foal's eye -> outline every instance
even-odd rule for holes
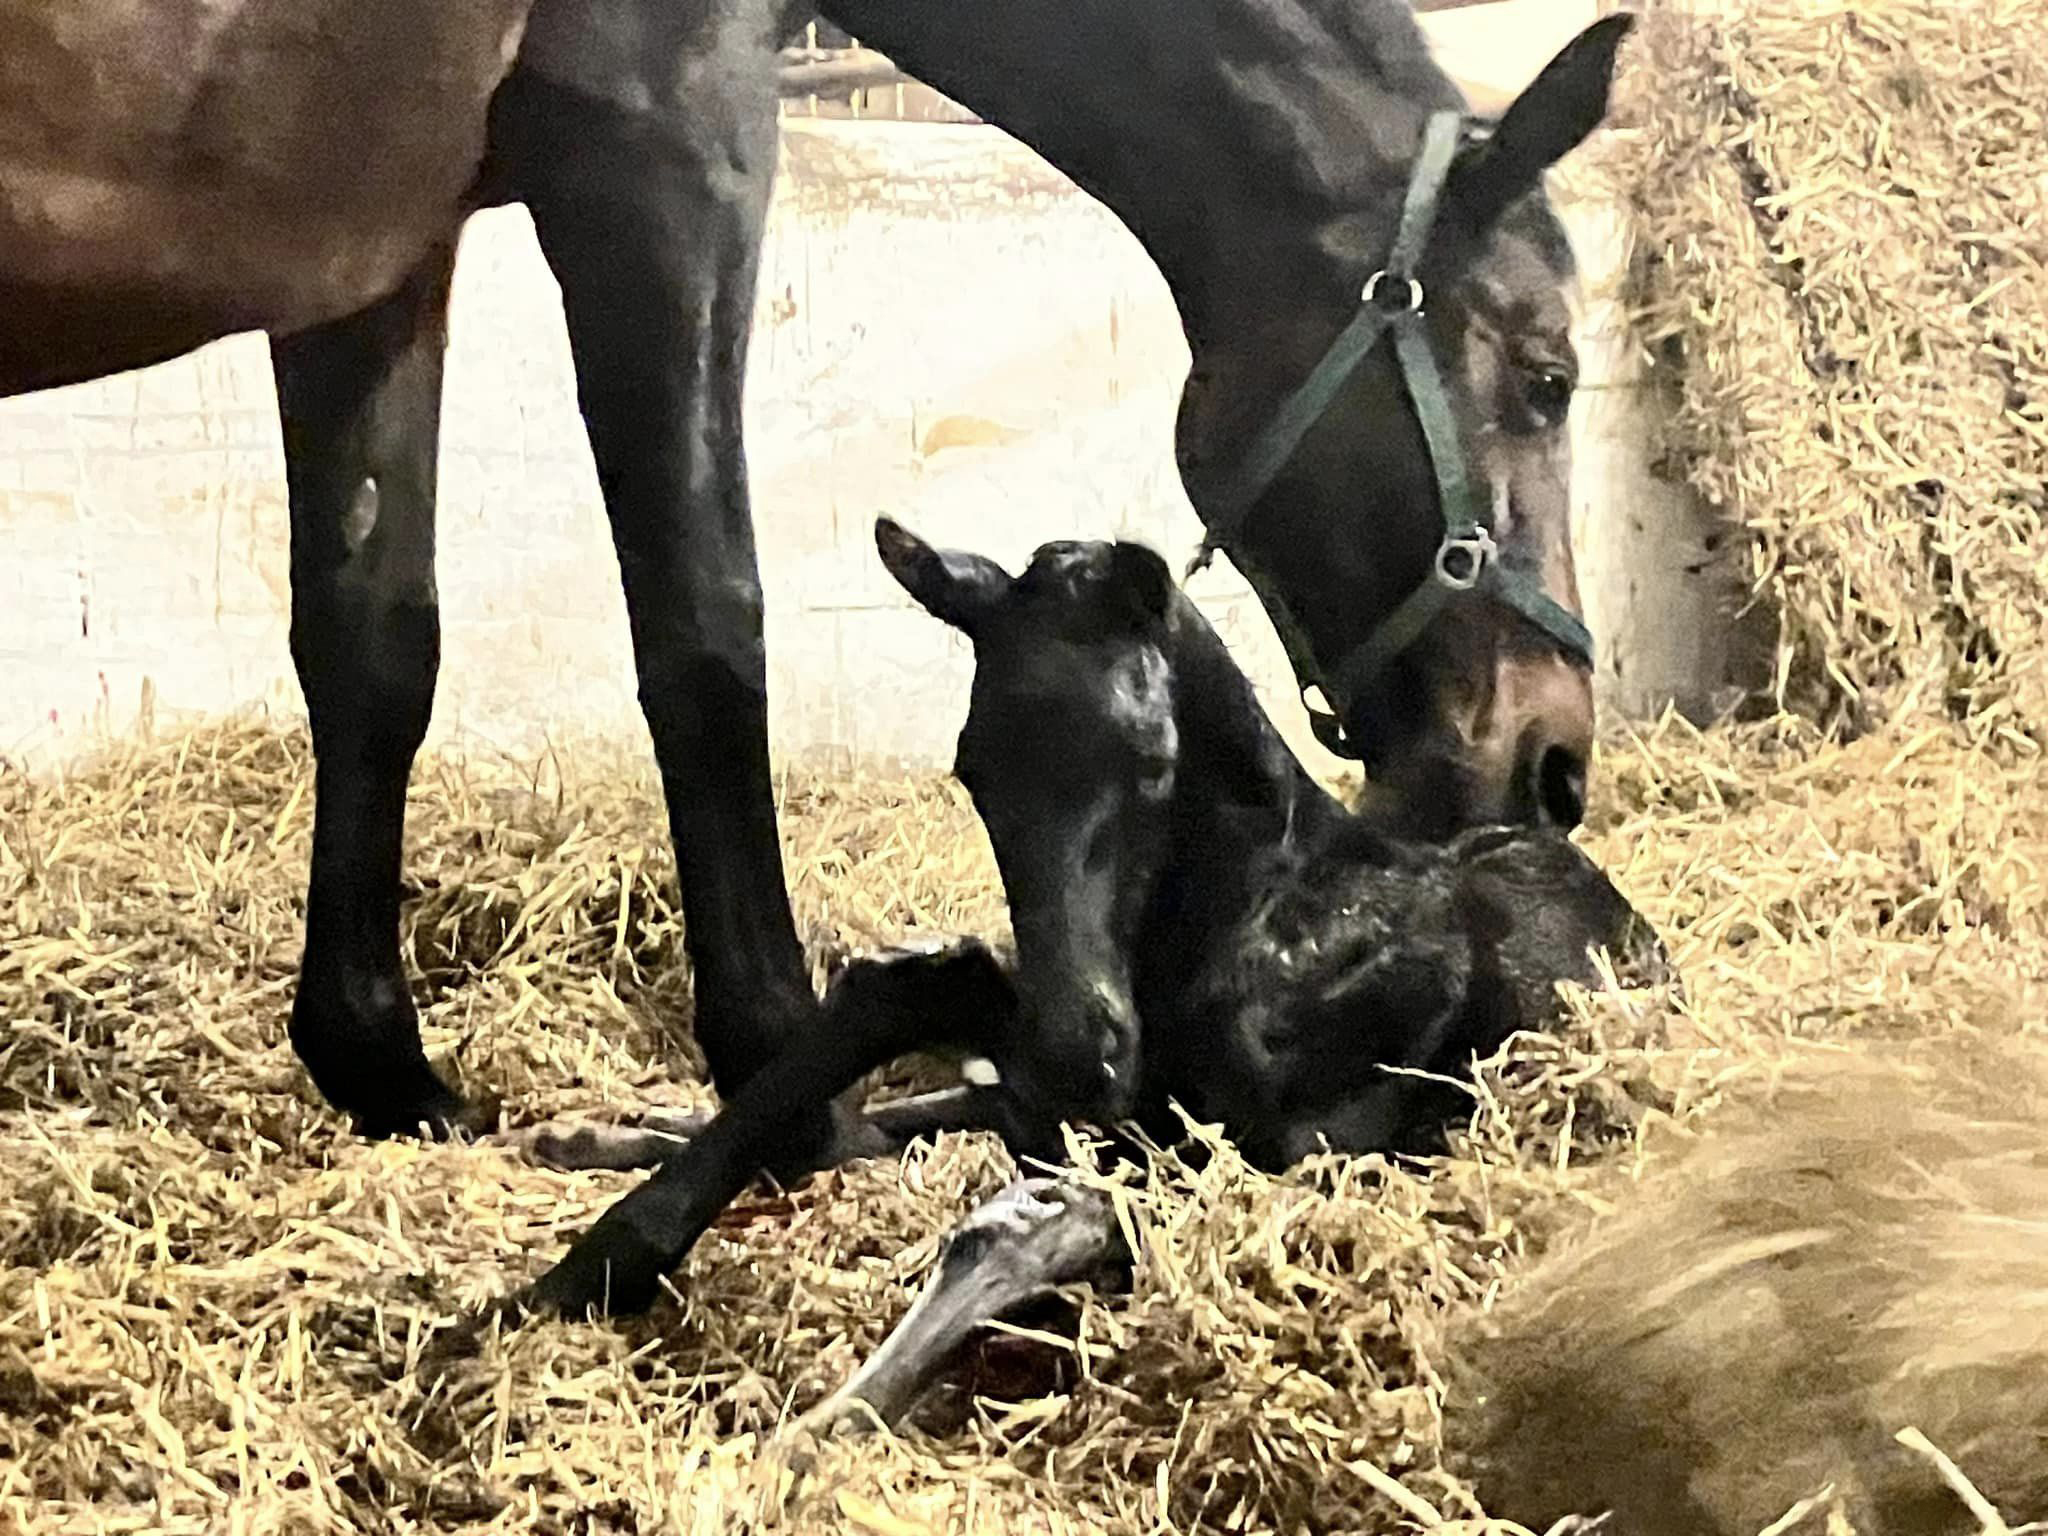
[[[1547,426],[1557,426],[1567,415],[1575,387],[1575,381],[1569,373],[1556,369],[1544,369],[1529,375],[1524,386],[1526,404],[1538,421]]]

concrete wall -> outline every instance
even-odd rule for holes
[[[1126,230],[1015,142],[988,127],[792,122],[766,252],[747,408],[768,612],[773,726],[777,750],[944,762],[965,703],[965,647],[903,600],[873,558],[868,528],[878,510],[1016,564],[1047,537],[1130,535],[1183,561],[1200,535],[1171,465],[1171,420],[1187,354],[1162,283]],[[0,753],[52,761],[152,713],[218,712],[255,702],[299,710],[287,652],[286,512],[265,344],[245,336],[159,369],[0,404]],[[547,734],[639,732],[622,601],[572,386],[558,297],[519,209],[474,220],[458,271],[444,441],[440,571],[446,646],[435,728],[525,749]],[[1698,681],[1699,581],[1687,577],[1692,509],[1648,478],[1631,358],[1601,332],[1615,317],[1596,303],[1588,312],[1588,380],[1580,417],[1577,540],[1610,703],[1637,710]],[[1241,582],[1221,563],[1192,586],[1276,704],[1293,692],[1278,644]],[[1575,204],[1569,214],[1596,295],[1619,252],[1603,209]],[[1296,710],[1277,714],[1312,755]]]
[[[748,398],[751,457],[769,615],[773,722],[778,748],[941,760],[965,703],[966,649],[904,600],[874,559],[869,529],[877,511],[1016,563],[1050,536],[1132,534],[1184,559],[1200,534],[1171,467],[1171,415],[1187,356],[1163,285],[1127,232],[1012,140],[984,127],[823,123],[791,125],[765,256]],[[274,401],[263,340],[241,336],[164,367],[0,405],[0,752],[48,759],[134,724],[140,713],[216,712],[253,701],[299,710],[287,649],[287,517]],[[573,386],[557,291],[521,209],[478,216],[461,251],[448,366],[439,561],[446,644],[435,726],[524,748],[545,732],[639,731],[622,599]],[[1207,605],[1266,675],[1285,677],[1277,646],[1229,571],[1198,583]]]

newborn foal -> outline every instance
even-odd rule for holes
[[[885,519],[877,528],[884,564],[920,604],[973,639],[977,670],[955,766],[990,834],[1015,928],[1020,1020],[990,1051],[1021,1130],[1055,1156],[1061,1118],[1111,1123],[1135,1115],[1150,1131],[1173,1133],[1168,1099],[1223,1127],[1255,1163],[1278,1169],[1314,1150],[1413,1150],[1459,1103],[1458,1090],[1389,1067],[1453,1074],[1522,1025],[1549,1017],[1557,979],[1592,980],[1589,945],[1642,955],[1655,940],[1600,870],[1560,833],[1484,828],[1437,847],[1391,841],[1348,812],[1313,780],[1281,740],[1227,649],[1152,551],[1134,544],[1062,543],[1043,546],[1019,579],[983,557],[935,550]]]
[[[955,766],[988,830],[1010,906],[1017,950],[1013,978],[979,944],[855,961],[831,989],[823,1033],[788,1050],[643,1186],[606,1214],[525,1300],[566,1310],[638,1308],[726,1203],[765,1165],[791,1118],[903,1052],[943,1045],[988,1057],[999,1082],[871,1117],[871,1147],[944,1124],[994,1126],[1019,1154],[1059,1160],[1061,1121],[1135,1122],[1158,1139],[1179,1140],[1172,1102],[1223,1128],[1253,1162],[1276,1170],[1313,1151],[1421,1150],[1458,1111],[1459,1090],[1442,1080],[1552,1013],[1556,980],[1593,981],[1592,947],[1657,965],[1658,941],[1596,866],[1557,832],[1485,828],[1435,848],[1383,838],[1317,785],[1281,741],[1225,647],[1152,551],[1127,543],[1045,545],[1019,578],[981,556],[936,550],[884,519],[876,535],[886,567],[920,604],[973,639],[977,671]],[[900,1332],[827,1411],[857,1398],[888,1418],[906,1405],[938,1359],[977,1322],[1115,1256],[1122,1241],[1103,1201],[1037,1180],[1006,1191],[955,1234],[937,1281]]]

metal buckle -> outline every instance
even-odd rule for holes
[[[1454,592],[1469,591],[1478,585],[1487,566],[1498,553],[1498,547],[1487,530],[1482,527],[1462,535],[1446,534],[1435,556],[1434,578],[1439,585]]]
[[[1389,281],[1403,281],[1407,287],[1407,302],[1405,307],[1390,303],[1379,306],[1391,313],[1419,313],[1423,307],[1424,291],[1419,281],[1412,276],[1394,279],[1383,269],[1374,272],[1365,283],[1361,296],[1362,302],[1369,304],[1379,304],[1378,296],[1383,284]]]

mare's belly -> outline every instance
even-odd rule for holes
[[[452,238],[482,155],[488,100],[514,59],[529,0],[0,0],[0,303],[0,390],[13,391],[139,364],[237,329],[293,330],[352,312],[388,293],[436,242]],[[40,305],[39,322],[20,324],[23,303]]]

